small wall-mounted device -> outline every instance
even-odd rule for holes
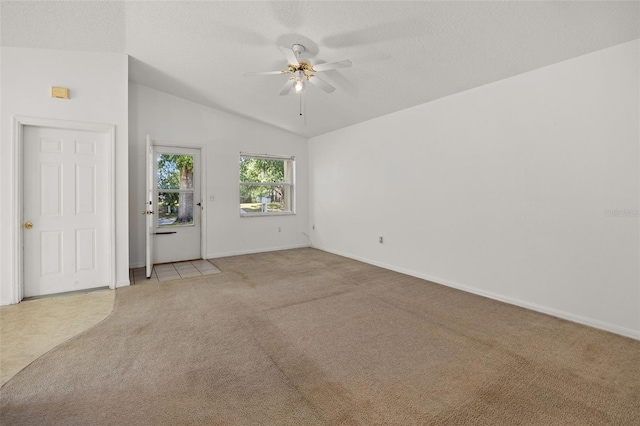
[[[51,89],[51,97],[54,98],[65,99],[69,99],[69,89],[67,88],[58,87],[52,86]]]

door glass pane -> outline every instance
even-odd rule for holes
[[[193,225],[193,213],[194,209],[193,202],[193,192],[159,192],[157,204],[158,208],[158,226]]]
[[[157,176],[158,198],[157,202],[158,210],[158,226],[193,225],[193,215],[194,209],[193,200],[194,196],[193,191],[193,156],[189,155],[171,154],[159,154],[157,158]]]
[[[188,155],[170,154],[159,154],[157,160],[157,186],[159,190],[164,189],[178,189],[182,190],[189,189],[193,189],[193,156]]]

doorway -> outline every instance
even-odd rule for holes
[[[173,146],[153,145],[152,153],[153,163],[153,202],[154,210],[152,230],[153,260],[154,264],[202,259],[201,247],[202,223],[201,172],[201,149]]]

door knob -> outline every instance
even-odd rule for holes
[[[27,229],[31,229],[33,226],[34,225],[30,222],[26,222],[24,225],[25,228]]]

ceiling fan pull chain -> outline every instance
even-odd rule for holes
[[[299,106],[299,115],[302,116],[303,116],[302,111],[302,99],[303,95],[304,94],[300,93]]]
[[[304,117],[304,126],[308,125],[307,124],[306,106],[306,101],[307,100],[303,99],[303,103]]]

